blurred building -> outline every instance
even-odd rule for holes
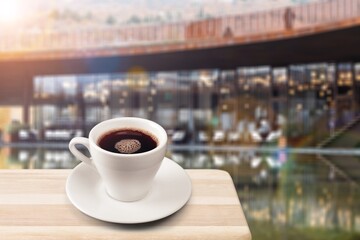
[[[174,143],[212,143],[227,144],[248,143],[277,145],[282,146],[285,142],[291,146],[317,146],[343,128],[358,121],[360,88],[360,47],[360,0],[332,0],[261,12],[226,16],[186,22],[172,22],[161,24],[142,24],[135,26],[73,29],[48,32],[15,32],[0,39],[0,67],[2,82],[0,100],[3,112],[10,111],[0,127],[10,133],[10,141],[66,141],[75,136],[86,135],[93,125],[105,119],[124,116],[137,116],[155,120],[166,128]]]

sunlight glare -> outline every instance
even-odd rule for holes
[[[0,0],[0,21],[8,23],[17,21],[20,17],[19,5],[17,1],[15,0]]]

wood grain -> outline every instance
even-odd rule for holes
[[[231,178],[228,173],[218,170],[186,170],[192,180],[193,188],[191,199],[183,209],[169,217],[155,222],[135,225],[126,225],[106,223],[87,216],[71,205],[65,193],[65,181],[71,170],[0,170],[0,239],[114,239],[246,239],[252,238]]]

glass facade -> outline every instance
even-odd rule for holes
[[[359,112],[360,65],[355,63],[318,63],[320,64],[296,65],[274,68],[268,66],[250,67],[228,70],[207,70],[164,72],[146,72],[137,70],[126,73],[44,76],[36,76],[33,82],[33,128],[40,132],[46,132],[46,128],[71,130],[85,136],[94,124],[109,118],[128,116],[133,116],[151,119],[159,123],[166,128],[174,144],[182,143],[217,144],[230,144],[239,143],[299,147],[316,146],[340,129],[354,121]],[[38,140],[46,140],[44,134],[38,136]]]

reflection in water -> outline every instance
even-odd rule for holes
[[[26,148],[2,148],[0,151],[0,167],[4,169],[66,169],[75,167],[79,162],[68,150],[62,149]]]
[[[345,176],[346,172],[342,169],[341,174],[335,166],[327,164],[322,158],[312,155],[289,154],[284,151],[269,153],[261,153],[253,151],[174,151],[168,152],[167,156],[186,168],[193,168],[222,169],[230,173],[234,181],[240,199],[252,232],[255,239],[301,239],[305,238],[314,239],[320,239],[333,237],[342,239],[346,236],[353,240],[360,236],[359,190],[356,180],[351,184]],[[0,153],[0,168],[72,168],[79,163],[67,149],[1,148]],[[352,157],[342,156],[342,161],[347,161],[347,158],[355,159]]]

